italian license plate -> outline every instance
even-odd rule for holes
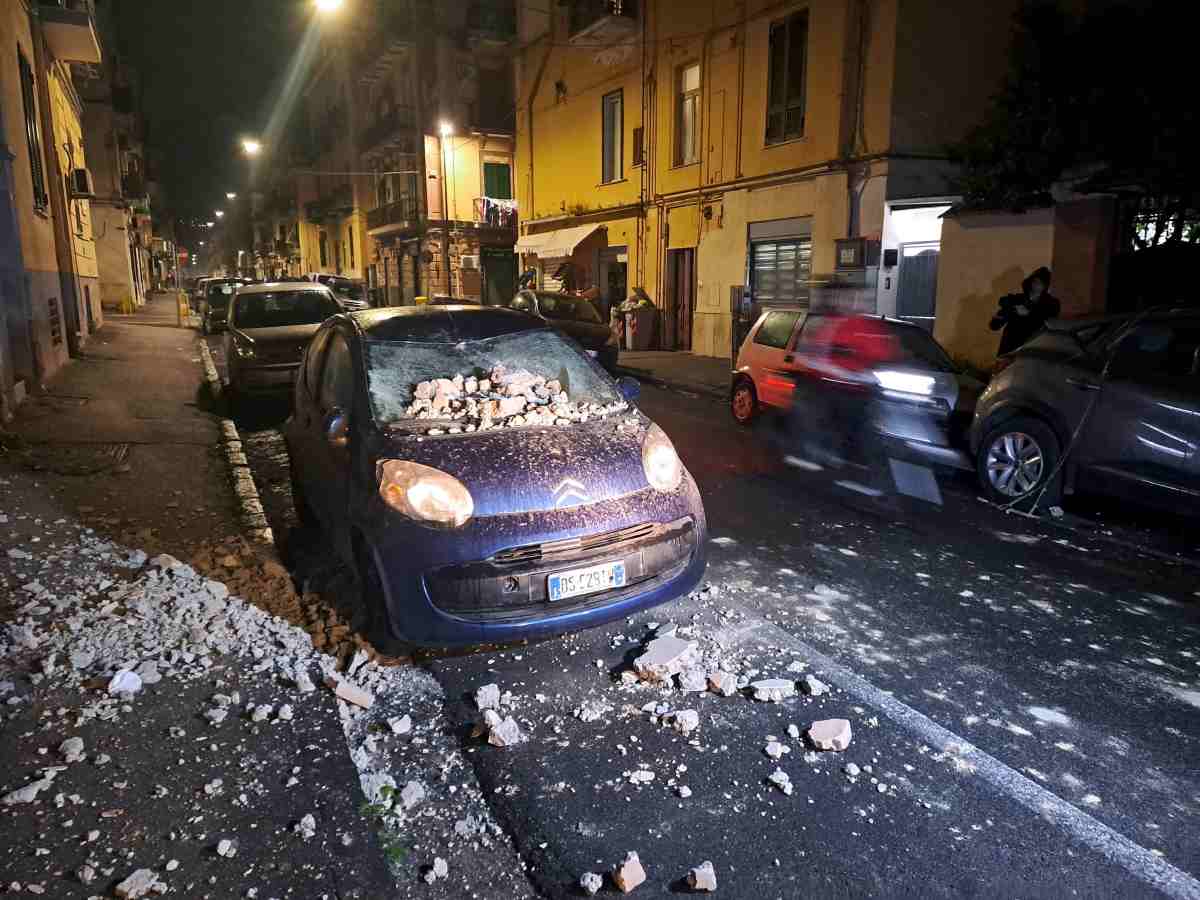
[[[623,562],[603,564],[554,574],[548,577],[548,595],[551,602],[622,587],[626,582],[625,566]]]

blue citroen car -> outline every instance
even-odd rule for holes
[[[327,320],[309,343],[294,389],[293,412],[285,427],[295,508],[301,523],[321,526],[337,551],[357,572],[373,639],[386,645],[459,646],[544,636],[594,626],[685,595],[699,583],[705,567],[706,521],[698,490],[665,433],[632,405],[639,389],[636,380],[615,381],[574,342],[529,316],[495,307],[425,306],[343,313]],[[525,415],[511,416],[510,395],[521,389],[529,399]],[[499,385],[505,371],[523,384]],[[465,419],[468,410],[485,418]]]

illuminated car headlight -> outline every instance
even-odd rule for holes
[[[381,464],[379,492],[385,503],[402,514],[419,522],[439,527],[456,528],[465,524],[474,513],[473,499],[467,489],[458,479],[437,469],[404,460],[389,460]]]
[[[909,372],[886,370],[873,372],[876,379],[884,390],[927,396],[931,394],[935,381],[933,377]]]
[[[674,491],[680,483],[683,472],[683,466],[670,440],[659,426],[652,424],[648,429],[642,445],[642,459],[645,475],[649,484],[657,490],[664,492]]]

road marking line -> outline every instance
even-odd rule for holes
[[[770,646],[784,645],[803,654],[811,665],[822,672],[822,679],[836,685],[942,751],[952,750],[958,758],[971,763],[981,779],[1136,877],[1171,897],[1200,900],[1200,881],[1020,773],[881,689],[786,631],[758,619],[745,633],[761,632]]]

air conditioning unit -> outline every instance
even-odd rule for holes
[[[95,197],[95,192],[91,174],[87,168],[76,168],[71,171],[70,180],[70,198],[75,199],[86,199]]]
[[[480,267],[480,256],[476,254],[469,255],[462,255],[460,259],[460,265],[463,270],[478,270]]]

